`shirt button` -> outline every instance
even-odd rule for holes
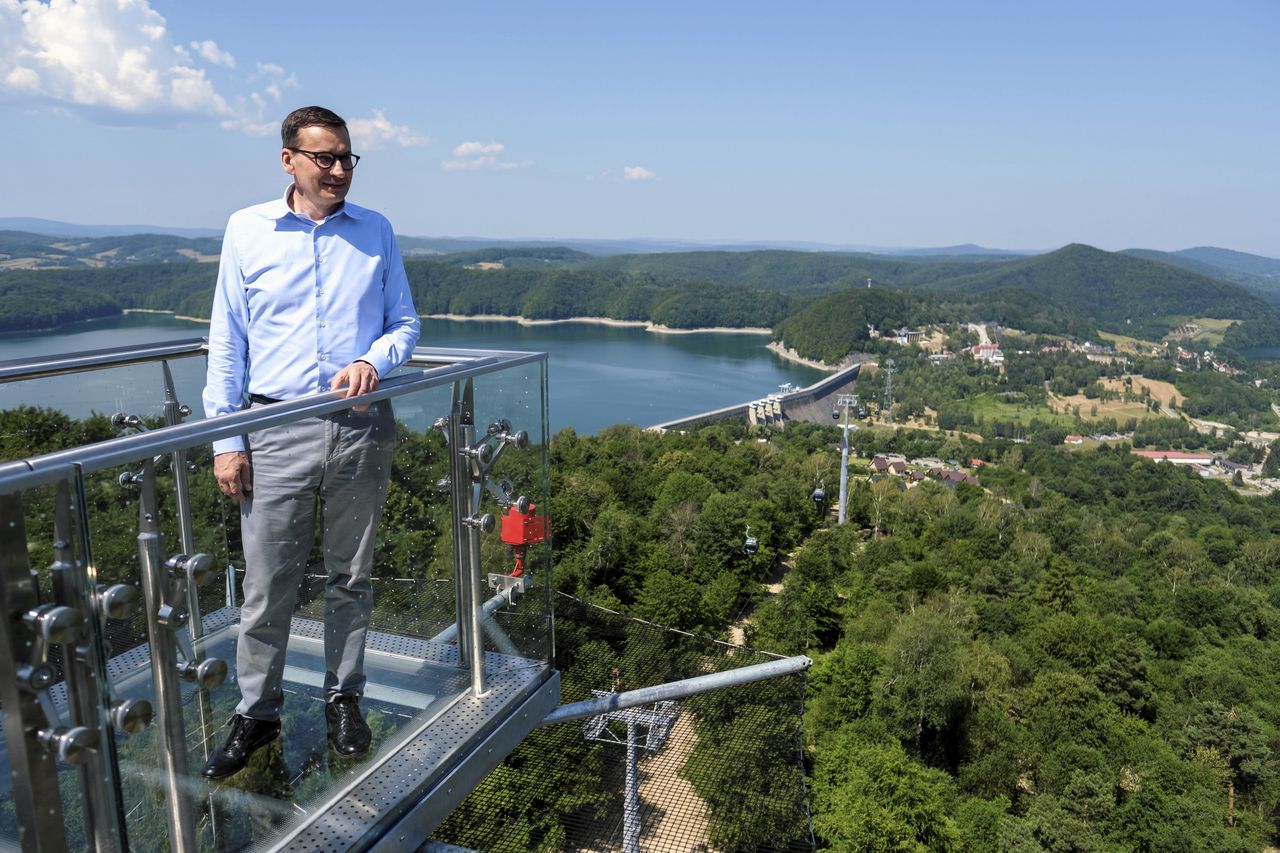
[[[326,327],[327,323],[323,321],[322,321],[319,323],[320,327]]]
[[[327,354],[322,353],[318,355],[318,360],[321,361],[327,361],[328,357]]]

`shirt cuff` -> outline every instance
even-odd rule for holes
[[[373,367],[379,379],[382,379],[386,374],[390,372],[392,366],[387,359],[379,357],[372,353],[368,353],[353,360],[366,363]]]
[[[245,442],[243,436],[233,436],[212,442],[213,455],[217,455],[229,452],[243,452],[245,449]]]

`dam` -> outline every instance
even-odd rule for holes
[[[862,356],[857,360],[813,384],[800,389],[779,391],[763,398],[713,410],[653,425],[649,429],[665,431],[690,430],[719,421],[729,420],[744,421],[751,425],[771,425],[780,426],[793,421],[827,422],[840,394],[849,392],[857,380],[862,366],[875,363],[871,356]]]

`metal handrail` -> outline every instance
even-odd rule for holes
[[[200,337],[144,344],[0,361],[0,383],[5,383],[57,376],[200,355],[208,351],[208,339]],[[420,346],[415,349],[405,366],[439,366],[458,363],[468,363],[484,358],[496,357],[504,359],[527,354],[519,351],[493,350],[460,350],[451,348]]]
[[[148,344],[84,351],[73,353],[0,361],[0,383],[6,383],[158,361],[176,357],[187,357],[201,354],[206,351],[207,345],[206,339],[202,337]]]
[[[465,361],[388,377],[377,391],[348,399],[342,390],[323,392],[267,406],[256,407],[211,419],[195,421],[32,457],[0,466],[0,493],[10,493],[50,483],[62,477],[66,463],[76,464],[86,473],[117,466],[308,417],[318,416],[443,385],[471,377],[500,371],[524,364],[547,360],[546,353],[514,352],[489,353],[473,351],[459,354]],[[435,354],[440,351],[427,351],[427,361]]]

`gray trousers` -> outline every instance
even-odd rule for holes
[[[291,621],[314,541],[318,498],[325,569],[325,700],[343,694],[361,696],[364,686],[364,646],[373,603],[372,562],[375,537],[386,496],[394,447],[394,419],[389,401],[381,401],[362,413],[347,411],[248,433],[247,443],[252,472],[252,491],[241,504],[241,525],[245,562],[244,595],[237,652],[237,676],[242,698],[235,712],[254,719],[273,720],[280,716],[283,700],[281,685]]]

